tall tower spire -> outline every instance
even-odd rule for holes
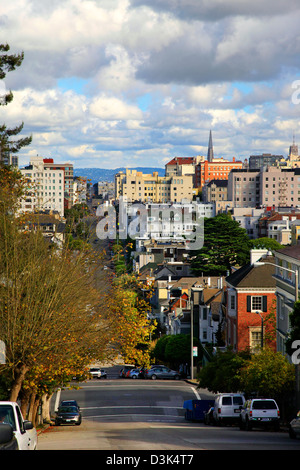
[[[212,161],[214,157],[213,146],[212,137],[212,133],[210,129],[209,139],[208,148],[207,158],[208,162],[212,162]]]

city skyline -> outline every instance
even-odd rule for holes
[[[22,66],[6,75],[3,86],[14,93],[14,102],[0,108],[0,122],[12,127],[24,121],[24,135],[33,135],[32,144],[19,153],[19,166],[27,165],[30,158],[37,155],[60,162],[71,162],[75,168],[164,167],[173,157],[207,156],[210,130],[212,134],[214,156],[240,160],[264,153],[287,156],[290,144],[299,142],[300,103],[299,60],[300,39],[299,30],[300,7],[295,0],[274,0],[271,7],[258,1],[191,0],[187,2],[180,0],[101,0],[67,0],[61,1],[14,0],[3,6],[0,16],[3,42],[10,45],[11,53],[25,52]]]

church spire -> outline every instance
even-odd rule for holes
[[[208,148],[207,158],[208,162],[212,162],[212,161],[214,157],[213,146],[212,137],[212,133],[210,129],[209,139]]]

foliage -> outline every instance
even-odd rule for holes
[[[165,335],[158,339],[152,353],[154,358],[158,361],[166,363],[170,365],[171,367],[178,368],[180,364],[190,364],[191,358],[191,336],[184,334],[178,334],[176,335]],[[194,346],[198,346],[198,350],[199,354],[198,359],[201,358],[201,346],[199,340],[194,337],[193,342]]]
[[[247,395],[256,394],[266,397],[279,398],[285,393],[292,391],[294,384],[294,368],[281,353],[275,352],[271,349],[267,348],[263,348],[259,353],[251,354],[247,351],[243,351],[239,353],[235,353],[229,350],[225,352],[218,351],[211,362],[202,369],[199,375],[199,387],[206,388],[215,393],[220,392],[233,392],[242,391]]]
[[[267,249],[273,252],[279,249],[283,248],[283,247],[277,240],[266,237],[261,237],[263,238],[251,239],[250,242],[250,247],[254,249]]]
[[[247,351],[240,353],[234,353],[231,349],[224,352],[217,350],[216,354],[213,357],[212,361],[202,368],[199,375],[199,386],[202,388],[206,388],[214,393],[221,392],[236,392],[241,390],[240,376],[240,372],[246,361],[250,356]]]
[[[217,275],[224,274],[231,271],[232,266],[243,265],[249,261],[249,252],[250,246],[249,239],[244,229],[240,227],[239,223],[234,220],[227,214],[220,214],[215,217],[204,219],[204,246],[194,254],[191,260],[191,266],[195,274],[203,274]]]
[[[247,393],[257,392],[261,396],[269,398],[279,397],[283,394],[293,390],[294,386],[295,374],[294,368],[280,352],[275,352],[268,348],[263,348],[260,352],[251,356],[241,371],[241,385],[243,389]]]
[[[30,144],[32,140],[32,137],[23,137],[16,140],[10,140],[15,136],[19,134],[23,130],[24,123],[20,124],[20,125],[13,128],[9,128],[4,124],[0,126],[0,162],[1,160],[1,155],[4,155],[8,153],[17,153],[21,148]],[[24,53],[16,54],[7,54],[10,49],[9,44],[0,44],[0,80],[3,80],[8,72],[10,72],[14,70],[21,65],[24,57]],[[7,93],[1,98],[0,105],[6,105],[13,100],[13,94],[11,91]]]
[[[137,277],[132,274],[123,274],[112,279],[111,289],[108,294],[109,298],[108,305],[109,303],[111,326],[116,333],[112,341],[114,347],[122,356],[125,362],[134,363],[141,365],[148,366],[150,361],[150,337],[155,328],[155,323],[151,322],[148,316],[150,310],[149,299],[151,295],[151,289],[140,281]]]

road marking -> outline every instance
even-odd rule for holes
[[[190,387],[195,394],[198,400],[201,400],[201,398],[199,394],[195,388],[194,387]]]

